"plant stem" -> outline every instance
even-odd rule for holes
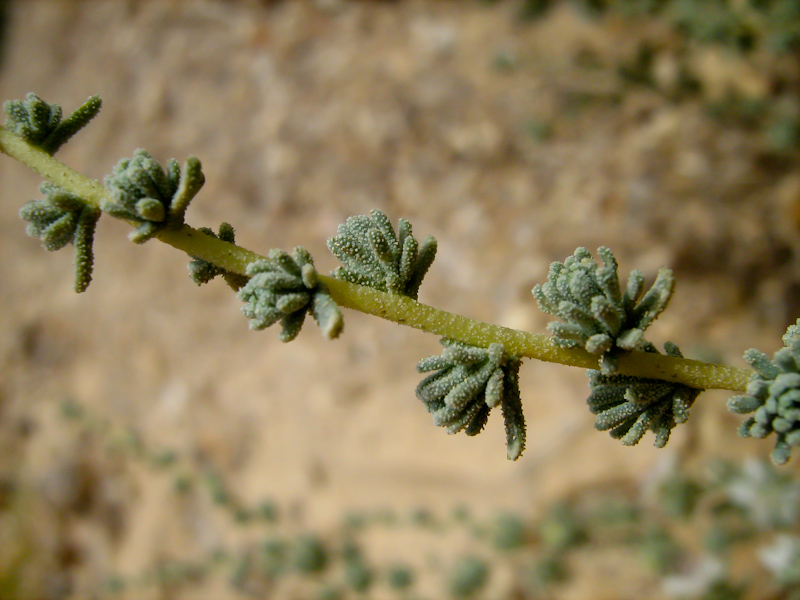
[[[0,125],[0,151],[22,163],[38,174],[47,179],[54,184],[73,193],[98,208],[103,198],[109,197],[105,188],[98,182],[85,176],[64,164],[37,147],[30,144],[20,137]]]
[[[547,335],[519,331],[472,319],[419,303],[405,296],[386,293],[319,274],[319,279],[327,288],[335,302],[341,306],[374,315],[394,322],[485,348],[492,343],[502,343],[510,354],[590,369],[598,369],[598,358],[581,349],[565,349],[556,347]],[[672,381],[698,388],[744,391],[753,371],[645,352],[632,352],[621,357],[618,370],[621,374]],[[79,173],[0,126],[0,151],[21,162],[56,185],[99,207],[105,199],[110,199],[109,193],[100,183]],[[208,261],[228,271],[244,275],[248,264],[264,257],[241,247],[205,234],[186,225],[176,229],[163,229],[155,236],[160,240],[195,257]]]
[[[370,288],[359,286],[330,277],[320,276],[337,304],[405,325],[485,348],[492,343],[502,343],[510,354],[589,369],[598,369],[598,357],[580,349],[566,349],[555,346],[548,335],[520,331],[480,321],[422,304],[404,296],[380,292]],[[645,352],[632,352],[621,357],[618,368],[619,374],[666,380],[704,389],[726,389],[736,391],[744,391],[753,371]]]

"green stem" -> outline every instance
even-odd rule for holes
[[[320,276],[337,304],[422,330],[485,348],[494,342],[503,344],[508,353],[587,369],[598,369],[598,357],[580,349],[566,349],[555,346],[548,335],[520,331],[480,321],[422,304],[404,296],[386,293],[353,284],[330,277]],[[744,392],[753,371],[644,352],[632,352],[621,357],[618,369],[619,374],[666,380],[704,389],[725,389]]]
[[[328,289],[335,302],[341,306],[374,315],[398,323],[481,347],[487,347],[492,343],[502,343],[510,354],[589,369],[598,369],[598,358],[580,349],[557,348],[546,335],[519,331],[468,318],[419,303],[405,296],[385,293],[320,274],[319,279]],[[667,380],[703,389],[722,389],[744,391],[753,371],[645,352],[633,352],[620,357],[619,372],[626,375]],[[0,151],[21,162],[56,185],[77,195],[98,207],[109,195],[106,189],[96,181],[79,173],[0,126]],[[179,229],[165,229],[156,234],[158,239],[193,256],[210,262],[228,271],[244,275],[248,264],[264,257],[238,246],[205,234],[184,224]]]
[[[30,144],[4,127],[0,126],[0,151],[22,163],[38,174],[60,187],[73,193],[98,208],[103,198],[109,197],[106,189],[98,182],[85,176],[64,164],[42,150]]]

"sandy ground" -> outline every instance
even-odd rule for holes
[[[60,2],[12,1],[0,78],[2,98],[20,98],[30,90],[69,109],[95,93],[105,101],[100,117],[58,155],[68,165],[99,179],[119,160],[143,146],[161,160],[197,155],[203,162],[208,182],[186,216],[194,227],[233,223],[239,243],[257,252],[304,245],[323,273],[335,267],[324,242],[347,216],[375,208],[412,221],[418,236],[435,235],[441,251],[421,290],[420,301],[499,324],[542,332],[549,319],[537,311],[529,289],[577,246],[614,248],[624,273],[639,267],[651,278],[660,265],[673,266],[679,281],[674,303],[649,336],[654,341],[675,340],[689,356],[709,356],[742,367],[741,351],[754,345],[772,353],[785,326],[796,318],[800,263],[795,252],[800,210],[800,175],[760,152],[751,132],[719,125],[697,101],[676,101],[650,89],[624,89],[612,66],[633,54],[642,36],[662,36],[664,86],[674,65],[669,34],[653,26],[587,21],[565,6],[540,23],[519,23],[515,3],[443,2]],[[249,529],[231,526],[203,496],[176,496],[170,477],[125,456],[109,456],[102,436],[65,424],[58,407],[70,399],[112,430],[133,432],[145,448],[173,450],[189,471],[215,470],[244,505],[272,498],[298,530],[332,531],[349,511],[426,507],[442,513],[462,504],[483,516],[505,508],[529,517],[563,494],[611,480],[636,484],[671,461],[695,462],[710,456],[767,453],[769,445],[735,437],[736,419],[724,412],[725,393],[707,393],[664,451],[651,447],[651,437],[632,450],[595,431],[585,404],[585,373],[551,365],[526,363],[522,369],[522,395],[529,425],[529,448],[517,463],[506,461],[501,418],[495,414],[480,437],[450,436],[434,427],[414,394],[417,360],[440,351],[435,337],[348,312],[344,337],[329,343],[308,325],[295,342],[281,345],[275,331],[249,332],[236,298],[219,281],[198,289],[186,276],[185,257],[155,241],[136,247],[125,240],[126,225],[102,219],[97,236],[95,280],[84,295],[73,294],[70,250],[48,255],[27,235],[16,213],[23,202],[36,196],[37,178],[9,160],[0,160],[0,366],[0,474],[27,498],[23,531],[43,574],[36,592],[51,597],[93,597],[105,572],[136,574],[171,556],[199,556],[248,539]],[[760,92],[768,86],[767,74],[715,52],[699,52],[693,65],[714,74],[708,95],[735,84]],[[616,571],[595,566],[563,597],[637,596],[643,589],[634,572],[621,585]],[[388,532],[372,541],[378,556],[412,556],[419,541]],[[238,597],[223,581],[180,591],[186,598]],[[721,64],[736,74],[725,80]]]

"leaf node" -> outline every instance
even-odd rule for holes
[[[644,277],[638,269],[631,272],[625,290],[621,290],[616,259],[610,249],[602,247],[597,250],[603,264],[598,265],[586,248],[580,247],[562,263],[556,262],[551,264],[547,283],[533,287],[532,292],[542,311],[559,318],[564,322],[552,322],[547,326],[553,334],[553,341],[557,346],[567,348],[581,347],[593,354],[601,355],[601,373],[608,375],[616,371],[619,356],[626,351],[644,349],[647,343],[643,337],[644,331],[666,307],[674,289],[674,278],[670,269],[662,268],[651,288],[644,294]]]
[[[743,437],[764,438],[773,432],[777,438],[771,456],[772,461],[778,465],[785,464],[790,458],[792,447],[800,445],[800,318],[796,323],[788,328],[782,339],[785,347],[776,352],[772,360],[764,353],[756,349],[750,349],[745,352],[744,358],[755,372],[749,383],[745,394],[732,397],[727,403],[729,411],[740,414],[754,413],[738,428],[739,435]]]
[[[492,343],[487,350],[443,337],[440,341],[444,348],[441,356],[430,356],[420,361],[416,369],[421,373],[435,371],[420,382],[416,389],[417,396],[424,404],[428,412],[433,414],[435,425],[445,427],[448,433],[453,434],[463,430],[470,437],[481,432],[487,421],[491,409],[500,404],[504,418],[507,442],[507,455],[510,460],[517,460],[524,450],[526,430],[519,390],[518,373],[521,361],[518,357],[507,355],[502,344]]]
[[[52,155],[67,141],[97,115],[101,107],[101,99],[97,96],[91,96],[69,116],[62,120],[62,108],[56,104],[50,105],[34,93],[28,93],[24,99],[4,102],[4,109],[7,114],[5,127],[31,144]]]
[[[93,263],[93,244],[96,225],[101,215],[100,210],[80,197],[51,184],[43,184],[40,189],[46,198],[28,201],[20,210],[20,217],[29,223],[26,229],[28,235],[39,238],[47,251],[56,251],[69,244],[73,244],[75,251],[75,291],[80,293],[86,290],[92,279]]]
[[[247,277],[226,270],[208,261],[193,256],[191,261],[188,264],[188,268],[190,277],[198,286],[207,283],[219,275],[221,275],[229,286],[236,291],[242,288],[248,281]],[[215,238],[231,243],[235,243],[235,229],[229,224],[224,222],[220,225],[218,233],[215,233],[209,228],[204,227],[198,228],[198,231]]]
[[[397,235],[387,217],[381,210],[374,210],[370,214],[349,217],[344,224],[338,225],[337,234],[328,240],[328,248],[344,264],[332,273],[339,279],[391,293],[404,295],[413,299],[417,298],[420,285],[435,257],[437,248],[436,240],[431,236],[427,236],[421,246],[413,236],[410,222],[400,218]]]
[[[667,381],[615,374],[607,375],[591,369],[588,373],[591,390],[587,403],[592,413],[597,415],[595,426],[600,431],[610,431],[611,436],[629,446],[637,444],[648,430],[653,431],[656,436],[654,446],[661,448],[665,446],[674,427],[688,420],[690,408],[702,390]],[[676,344],[667,341],[665,349],[668,356],[683,357]],[[657,353],[656,347],[648,343],[644,351]]]
[[[337,338],[343,327],[343,319],[338,307],[317,277],[312,258],[305,248],[296,247],[293,257],[281,250],[275,248],[269,252],[267,259],[256,261],[248,265],[246,273],[251,278],[238,292],[239,298],[247,304],[241,310],[250,320],[250,328],[260,330],[280,321],[282,328],[279,338],[286,343],[296,337],[304,322],[306,314],[311,313],[327,339]]]
[[[131,159],[123,159],[113,168],[112,173],[105,178],[105,183],[113,199],[104,201],[101,208],[113,216],[139,225],[128,237],[136,243],[143,243],[152,237],[162,228],[179,229],[184,223],[185,213],[191,201],[205,182],[200,161],[192,155],[187,159],[182,170],[175,159],[168,160],[166,170],[145,150],[137,149]]]

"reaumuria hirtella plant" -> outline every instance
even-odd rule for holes
[[[437,245],[431,236],[418,243],[407,220],[400,219],[397,229],[382,211],[347,218],[327,245],[342,265],[330,275],[319,274],[308,251],[299,246],[291,254],[275,248],[262,256],[236,245],[233,227],[224,222],[217,230],[191,227],[184,222],[187,207],[205,182],[199,159],[190,156],[182,166],[170,159],[165,168],[143,149],[116,164],[102,185],[59,162],[52,155],[99,112],[100,100],[94,96],[65,119],[59,107],[29,93],[24,100],[7,102],[5,127],[0,127],[0,150],[46,178],[41,199],[31,200],[20,211],[30,235],[39,237],[47,250],[57,250],[71,243],[75,247],[76,291],[83,292],[91,282],[94,229],[102,213],[121,219],[135,227],[129,238],[138,244],[156,238],[190,255],[189,274],[199,286],[220,275],[236,291],[253,330],[281,323],[281,341],[293,340],[310,314],[327,339],[337,338],[343,330],[342,308],[354,309],[442,336],[443,353],[420,360],[417,370],[428,373],[415,392],[437,424],[451,433],[479,434],[494,407],[499,405],[506,425],[508,459],[517,460],[525,448],[525,425],[519,391],[519,368],[524,357],[587,368],[591,391],[587,402],[599,428],[628,445],[636,445],[649,430],[655,434],[655,446],[664,447],[675,425],[685,422],[698,395],[706,389],[727,389],[741,393],[728,402],[731,412],[754,414],[738,431],[742,436],[762,438],[775,433],[774,463],[783,464],[789,459],[792,447],[800,445],[800,319],[784,336],[785,347],[771,360],[758,350],[748,350],[744,357],[753,370],[727,367],[684,358],[676,346],[667,341],[663,355],[644,336],[647,328],[667,306],[675,285],[671,270],[663,268],[647,291],[643,274],[635,269],[622,286],[614,254],[607,247],[598,248],[599,263],[586,248],[579,248],[563,262],[552,263],[547,281],[532,290],[541,310],[560,319],[548,325],[552,336],[514,330],[478,321],[416,302],[419,288],[436,255]]]

